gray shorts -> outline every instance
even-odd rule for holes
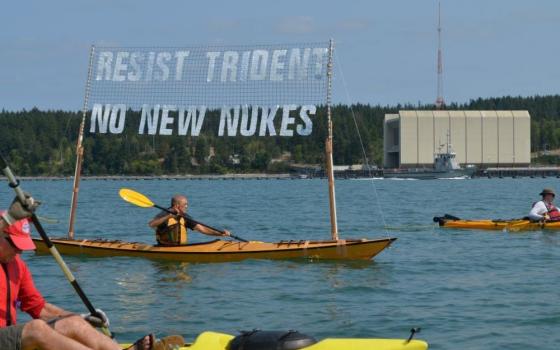
[[[15,325],[3,328],[0,328],[0,349],[5,350],[20,350],[21,348],[22,333],[24,324]]]

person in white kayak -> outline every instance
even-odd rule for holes
[[[542,200],[534,203],[528,216],[529,219],[533,221],[560,221],[560,211],[552,203],[555,197],[555,191],[550,188],[544,188],[540,194],[542,196]]]

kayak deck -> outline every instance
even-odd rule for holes
[[[438,223],[440,227],[448,228],[465,229],[492,230],[522,231],[537,230],[560,230],[560,221],[538,222],[534,222],[527,219],[493,220],[489,219],[475,220],[464,220],[446,214],[444,217],[434,217],[433,220]]]
[[[151,245],[142,243],[105,240],[72,240],[64,238],[52,238],[51,240],[61,254],[72,255],[86,255],[99,257],[110,256],[126,256],[165,260],[188,262],[219,262],[238,261],[246,259],[298,259],[296,258],[339,260],[369,260],[389,246],[397,238],[388,238],[371,240],[363,239],[314,241],[306,240],[296,240],[273,242],[262,242],[258,241],[240,242],[221,240],[217,240],[180,246],[165,246]],[[38,253],[47,253],[48,249],[43,241],[38,238],[33,238]]]
[[[412,340],[409,342],[403,339],[384,339],[362,338],[327,338],[307,347],[302,348],[299,350],[424,350],[428,349],[428,345],[425,341],[419,340]],[[193,344],[188,344],[178,349],[182,350],[227,350],[230,342],[234,337],[232,335],[208,331],[202,333],[198,336]],[[131,345],[129,344],[122,344],[123,349]]]

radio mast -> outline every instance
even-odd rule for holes
[[[437,73],[437,96],[435,104],[436,109],[442,109],[445,105],[443,97],[443,82],[442,78],[443,72],[442,53],[441,42],[441,4],[442,3],[438,2],[438,25],[437,29],[438,33],[438,50]]]

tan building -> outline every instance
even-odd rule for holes
[[[436,110],[432,111],[416,110],[408,110],[393,114],[386,114],[384,122],[384,168],[432,167],[435,154],[446,148],[448,138],[458,161],[462,165],[472,164],[481,167],[510,166],[527,166],[530,162],[530,116],[527,110],[515,111],[456,111]]]

